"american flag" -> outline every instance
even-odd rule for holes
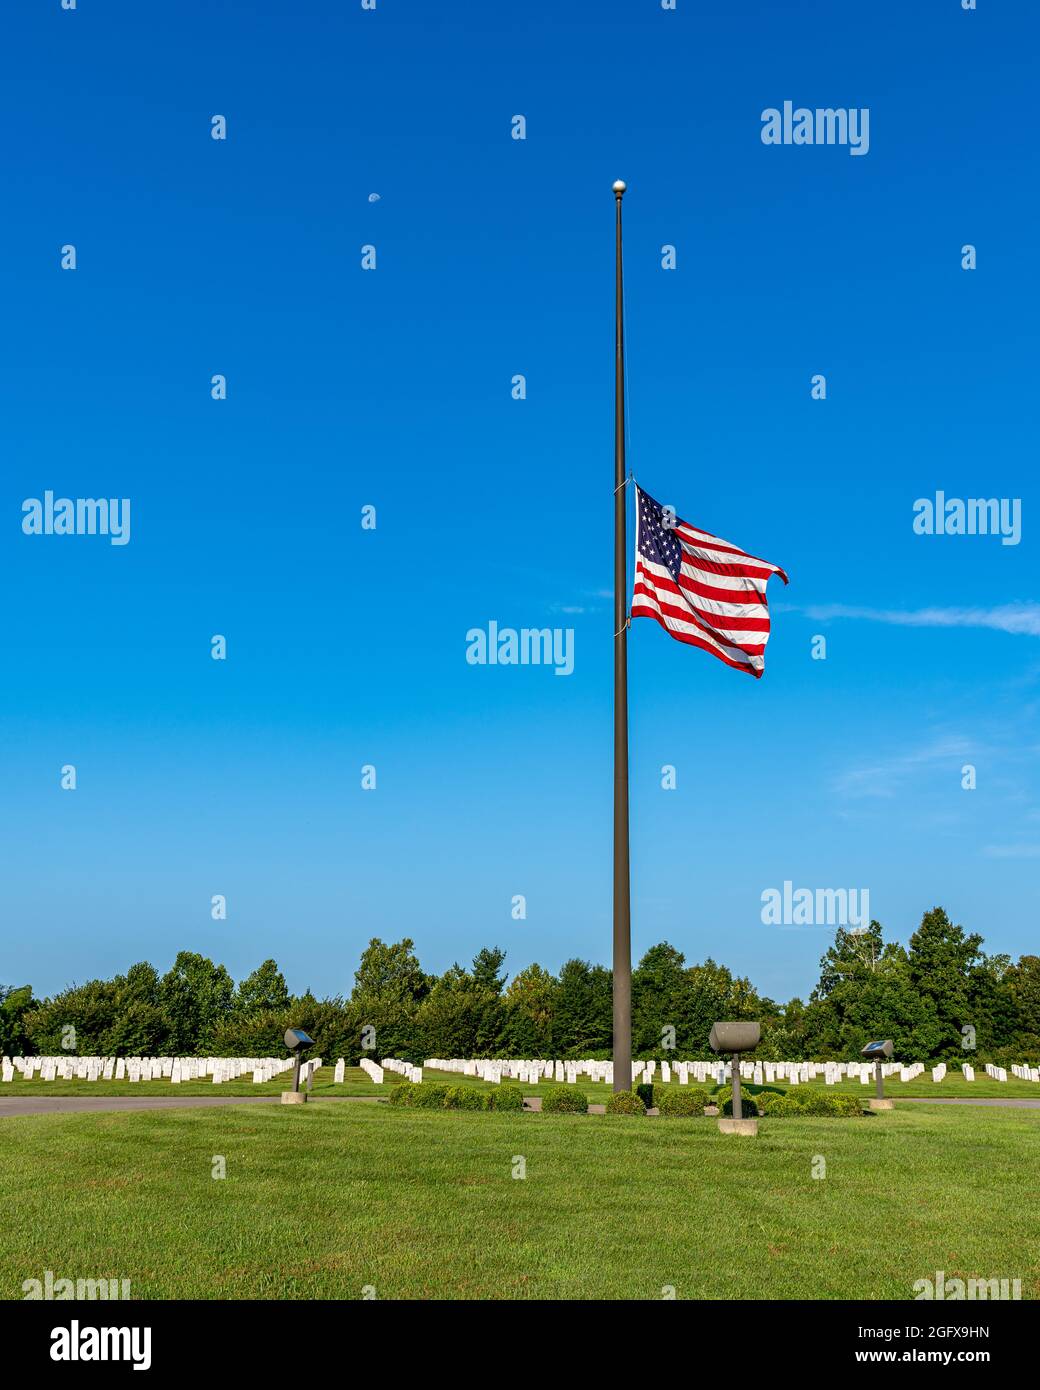
[[[708,651],[728,665],[760,678],[764,671],[764,652],[770,629],[766,592],[767,580],[775,573],[787,584],[787,575],[777,566],[747,554],[737,546],[683,522],[636,485],[637,527],[636,571],[631,615],[654,618],[676,639]]]

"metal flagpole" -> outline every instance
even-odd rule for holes
[[[627,664],[627,570],[624,417],[624,369],[622,243],[622,198],[627,185],[618,179],[613,185],[616,203],[616,316],[614,586],[614,805],[613,956],[613,1091],[631,1090],[631,958],[628,759]]]

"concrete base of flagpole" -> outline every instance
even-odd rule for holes
[[[281,1104],[302,1104],[307,1102],[307,1094],[304,1092],[287,1091],[281,1093]]]
[[[871,1110],[876,1111],[889,1111],[894,1109],[894,1102],[890,1099],[885,1099],[871,1098],[868,1103]]]
[[[748,1136],[756,1136],[758,1132],[758,1122],[756,1118],[719,1118],[718,1123],[719,1132],[725,1134],[734,1134]]]

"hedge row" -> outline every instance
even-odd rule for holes
[[[388,1103],[397,1107],[428,1109],[519,1111],[523,1109],[523,1089],[515,1085],[499,1085],[486,1090],[464,1085],[449,1086],[427,1082],[398,1084],[390,1088]],[[856,1095],[826,1092],[808,1087],[786,1091],[764,1090],[752,1095],[742,1091],[742,1112],[746,1117],[767,1116],[824,1116],[853,1117],[862,1114],[862,1103]],[[703,1116],[706,1105],[713,1101],[723,1116],[732,1116],[732,1088],[724,1085],[711,1098],[706,1091],[696,1088],[657,1088],[656,1102],[661,1116]],[[550,1086],[542,1095],[542,1113],[585,1114],[588,1108],[588,1095],[572,1086]],[[611,1094],[606,1103],[607,1114],[645,1115],[647,1107],[643,1088]]]
[[[647,1107],[639,1094],[633,1091],[619,1091],[611,1094],[606,1103],[606,1114],[645,1115]]]
[[[542,1113],[575,1113],[586,1114],[588,1107],[588,1097],[573,1086],[549,1086],[542,1096]]]
[[[829,1093],[806,1087],[805,1089],[792,1089],[786,1092],[762,1091],[753,1097],[742,1091],[742,1112],[745,1117],[766,1116],[821,1116],[856,1117],[862,1114],[862,1104],[858,1096],[841,1093]],[[715,1099],[723,1116],[732,1116],[732,1087],[724,1086],[717,1091]]]
[[[702,1116],[709,1099],[707,1092],[699,1088],[684,1088],[678,1089],[660,1089],[656,1103],[661,1116]]]
[[[388,1096],[389,1105],[405,1108],[432,1109],[519,1111],[523,1109],[523,1091],[519,1086],[497,1085],[486,1091],[466,1085],[448,1086],[436,1083],[424,1082],[416,1084],[408,1083],[393,1085]]]

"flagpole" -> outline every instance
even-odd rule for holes
[[[616,315],[614,557],[614,758],[613,998],[613,1091],[630,1090],[632,1085],[631,1010],[631,959],[627,684],[627,570],[624,405],[623,279],[622,274],[622,198],[627,186],[620,179],[613,184],[616,203]]]

